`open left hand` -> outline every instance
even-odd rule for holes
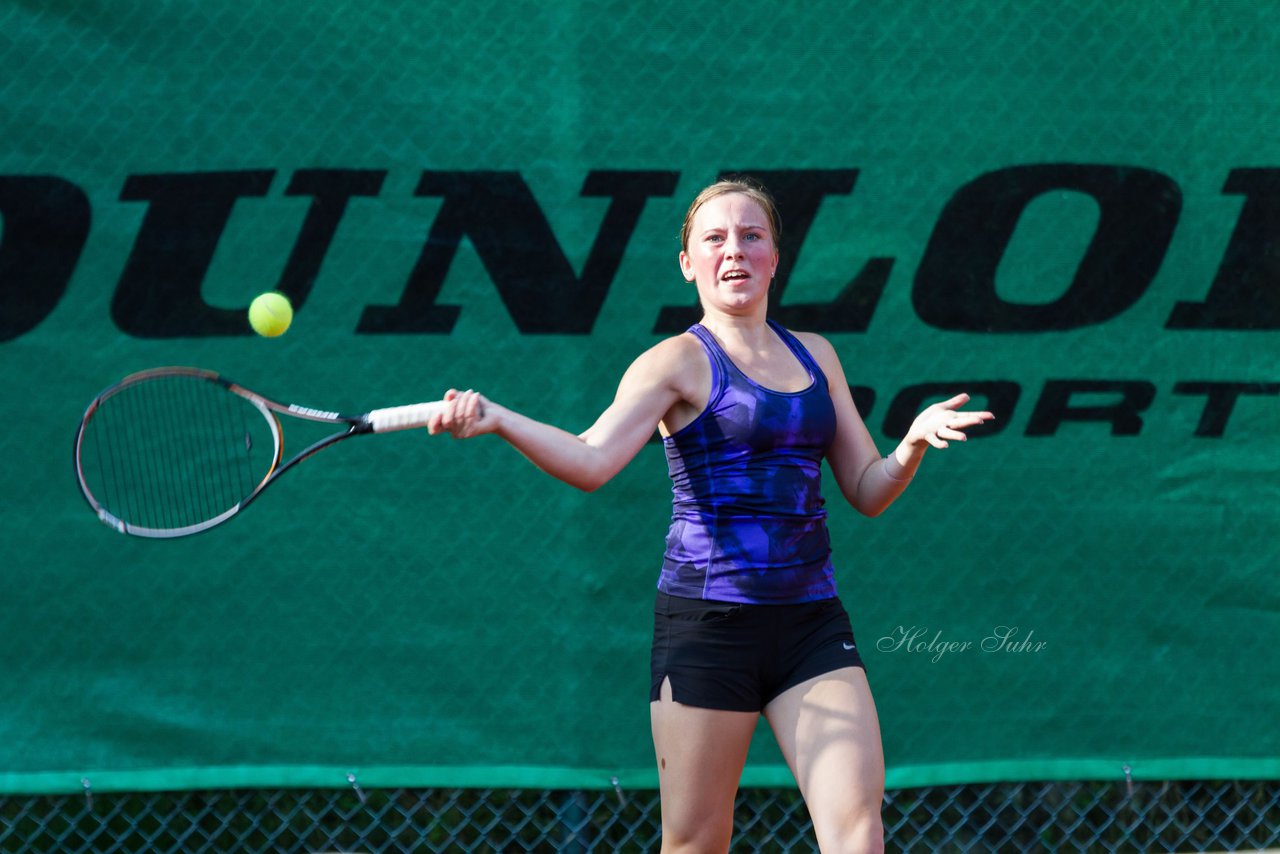
[[[961,393],[950,399],[933,404],[922,411],[913,422],[905,438],[907,442],[917,445],[927,443],[936,448],[947,448],[950,441],[963,441],[968,440],[964,430],[994,419],[994,414],[986,411],[976,412],[958,409],[970,400],[969,394]]]

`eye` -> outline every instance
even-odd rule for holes
[[[716,234],[709,234],[705,239],[706,241],[711,242],[718,242],[724,239],[722,235]]]

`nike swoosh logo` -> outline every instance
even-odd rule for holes
[[[843,648],[846,650],[853,650],[857,647],[855,645],[847,642],[843,642]]]

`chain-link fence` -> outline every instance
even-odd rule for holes
[[[11,796],[0,800],[0,850],[7,852],[168,852],[457,851],[652,851],[660,845],[660,813],[656,791],[523,791],[484,789],[363,790],[355,786],[350,790],[256,790],[57,796]],[[1280,844],[1280,781],[1193,781],[1187,782],[1026,782],[900,789],[887,792],[883,812],[889,851],[1167,851],[1256,850]],[[807,811],[795,790],[743,789],[737,798],[734,851],[810,851],[816,848]]]

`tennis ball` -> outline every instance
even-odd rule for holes
[[[250,325],[257,334],[266,337],[279,337],[290,327],[293,315],[292,307],[287,297],[277,292],[268,292],[258,296],[251,303],[248,314]]]

